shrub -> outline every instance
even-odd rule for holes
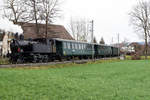
[[[141,59],[140,55],[136,54],[135,54],[131,56],[131,59],[134,60],[141,60]]]

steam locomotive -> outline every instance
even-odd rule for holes
[[[120,53],[119,48],[111,46],[104,45],[92,43],[81,42],[73,40],[68,40],[56,38],[38,38],[34,39],[30,39],[26,40],[22,39],[18,40],[14,39],[11,41],[10,48],[11,49],[10,60],[14,63],[21,63],[30,62],[34,63],[41,62],[47,62],[56,60],[60,60],[60,61],[64,59],[69,60],[76,58],[81,59],[88,59],[93,57],[95,58],[110,57],[114,57],[120,55]]]

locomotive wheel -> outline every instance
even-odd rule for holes
[[[42,63],[43,62],[41,58],[40,60],[37,61],[40,63]]]
[[[43,61],[43,62],[47,63],[45,62],[48,62],[48,57],[49,56],[45,55]]]
[[[82,58],[82,56],[77,57],[79,58],[80,61]]]
[[[33,57],[32,63],[36,63],[37,62],[37,58],[34,54]]]
[[[17,64],[25,63],[24,62],[24,58],[22,57],[20,57],[16,60]]]
[[[64,60],[63,57],[60,57],[59,60],[61,62],[65,61]]]
[[[47,63],[49,59],[48,60],[48,55],[43,55],[43,62]]]

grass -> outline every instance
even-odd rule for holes
[[[133,61],[127,60],[129,61],[111,61],[107,62],[105,61],[97,62],[93,64],[87,63],[89,64],[77,65],[58,65],[58,68],[43,67],[41,68],[16,68],[0,69],[0,100],[149,100],[150,96],[150,77],[149,79],[150,73],[150,61],[138,60],[140,61]]]

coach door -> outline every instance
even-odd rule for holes
[[[55,40],[50,40],[50,49],[52,53],[56,53],[56,44]]]

